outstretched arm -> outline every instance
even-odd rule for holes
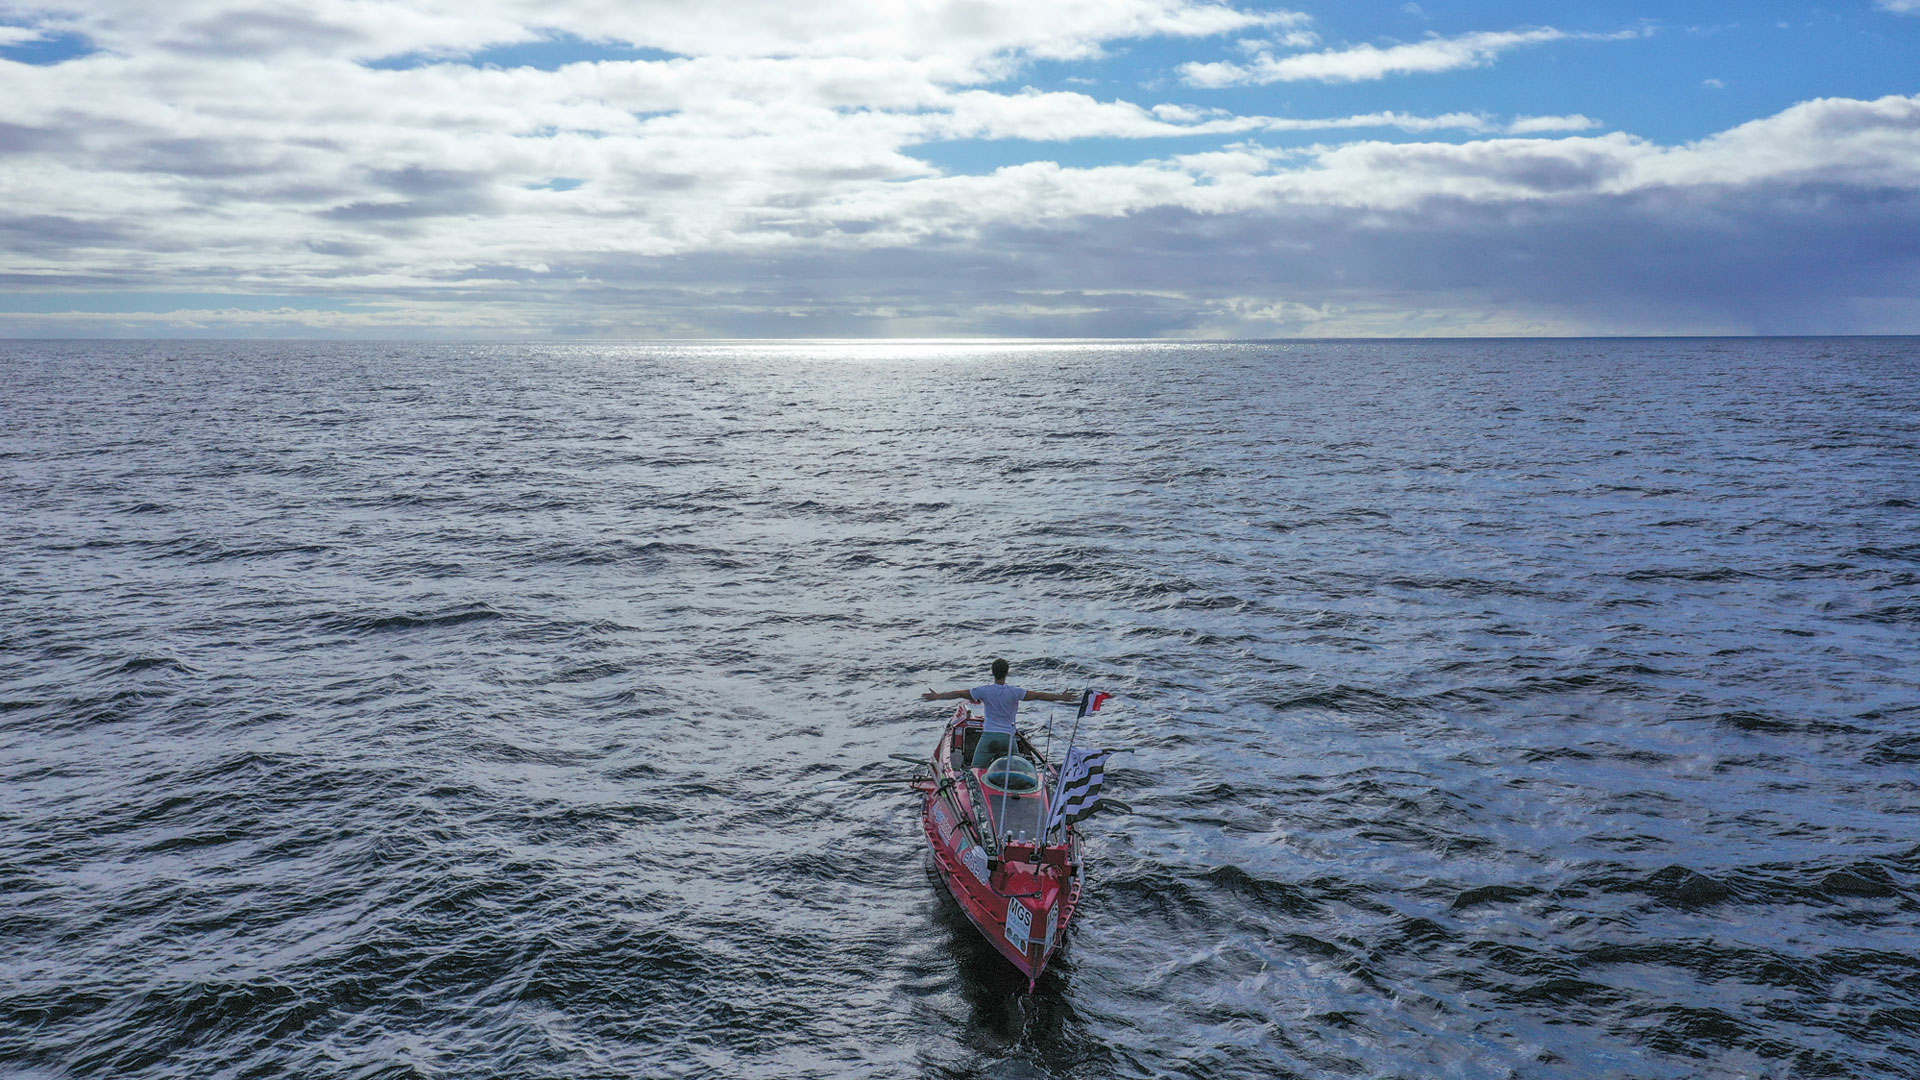
[[[1080,699],[1080,692],[1070,691],[1056,693],[1036,691],[1028,691],[1026,696],[1030,699],[1068,703],[1077,703]]]
[[[920,697],[924,701],[944,700],[953,699],[964,699],[971,700],[971,693],[969,689],[959,689],[942,692],[935,692],[930,688]]]

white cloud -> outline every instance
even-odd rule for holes
[[[1320,35],[1310,27],[1308,18],[1300,16],[1297,21],[1285,24],[1266,37],[1241,39],[1235,42],[1235,49],[1243,54],[1256,58],[1268,55],[1276,48],[1300,49],[1310,48],[1320,43]]]
[[[1183,64],[1180,69],[1183,79],[1194,86],[1212,87],[1299,81],[1346,82],[1376,80],[1392,75],[1441,72],[1488,65],[1502,53],[1520,47],[1570,39],[1617,39],[1639,36],[1637,31],[1608,35],[1573,34],[1550,28],[1535,30],[1473,33],[1450,38],[1434,37],[1422,41],[1383,48],[1368,44],[1342,49],[1282,56],[1262,55],[1245,64],[1226,62]]]
[[[1388,111],[1331,118],[1281,118],[1255,115],[1239,116],[1225,111],[1165,103],[1148,108],[1122,101],[1101,102],[1085,95],[1058,92],[1044,93],[1029,89],[1015,95],[976,90],[962,92],[937,100],[944,114],[923,116],[923,141],[970,138],[1058,141],[1086,138],[1153,138],[1269,132],[1274,133],[1389,128],[1410,132],[1452,130],[1483,133],[1497,128],[1484,114],[1460,113],[1425,116]],[[1548,125],[1527,130],[1575,130],[1595,124],[1583,117],[1524,118],[1515,123]]]
[[[1920,14],[1920,0],[1878,0],[1877,7],[1890,12],[1901,14]]]
[[[774,57],[985,57],[1011,52],[1037,57],[1071,58],[1095,55],[1107,41],[1157,36],[1196,37],[1293,24],[1303,17],[1289,12],[1249,12],[1209,0],[1062,0],[1037,6],[1014,0],[899,0],[883,4],[808,2],[804,0],[729,0],[723,3],[688,4],[679,0],[555,3],[544,0],[316,0],[299,4],[219,0],[173,0],[165,5],[138,0],[91,0],[73,22],[95,39],[122,51],[158,46],[188,56],[343,53],[361,58],[417,52],[447,56],[501,44],[525,43],[559,31],[592,41],[618,42],[691,56]]]
[[[1510,134],[1532,134],[1590,130],[1602,126],[1601,122],[1583,115],[1572,114],[1556,116],[1528,116],[1518,117],[1508,124],[1506,130]]]
[[[1689,145],[1659,146],[1580,115],[1499,117],[1469,111],[1286,117],[1032,89],[1007,92],[999,81],[1032,57],[1088,55],[1133,35],[1301,33],[1304,18],[1184,0],[1077,0],[1026,19],[1013,4],[923,1],[856,20],[836,3],[538,5],[489,0],[257,7],[193,0],[163,6],[96,0],[69,22],[106,51],[49,67],[0,62],[0,279],[12,290],[219,292],[352,298],[350,310],[223,308],[124,318],[113,332],[178,325],[203,332],[535,332],[561,325],[608,333],[764,332],[779,311],[811,311],[823,332],[885,325],[900,332],[1313,326],[1431,331],[1425,315],[1395,324],[1386,303],[1301,277],[1287,296],[1202,294],[1193,280],[1276,273],[1296,257],[1303,276],[1342,244],[1360,251],[1396,230],[1411,237],[1460,215],[1485,225],[1466,247],[1509,235],[1512,221],[1550,214],[1576,228],[1625,206],[1703,198],[1761,207],[1781,187],[1897,194],[1920,190],[1920,98],[1816,100]],[[401,51],[448,56],[553,32],[670,50],[676,57],[501,70],[450,61],[386,71],[360,61]],[[1087,139],[1195,139],[1194,151],[1083,169],[1044,159],[966,175],[937,164],[949,139],[1028,139],[1033,157],[1062,156],[1054,145]],[[80,332],[101,316],[55,305],[56,314],[5,316],[0,332]],[[1514,321],[1457,296],[1462,326],[1570,325],[1538,310]],[[1085,287],[1042,300],[1012,283],[1045,265]],[[1408,312],[1439,312],[1436,299],[1397,300]],[[1355,275],[1395,262],[1385,251]],[[1520,45],[1480,42],[1481,55]]]
[[[1920,96],[1888,96],[1871,101],[1829,97],[1801,103],[1771,117],[1752,121],[1694,143],[1653,155],[1639,162],[1634,176],[1643,185],[1747,185],[1778,183],[1843,185],[1871,190],[1920,190]]]
[[[1495,124],[1482,113],[1451,113],[1432,116],[1423,116],[1392,111],[1383,111],[1335,119],[1256,118],[1261,121],[1256,130],[1272,132],[1293,132],[1372,128],[1392,128],[1412,133],[1452,130],[1479,133],[1495,130]]]

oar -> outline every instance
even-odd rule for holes
[[[820,781],[818,785],[823,786],[835,784],[872,785],[907,783],[909,784],[931,782],[932,776],[912,776],[910,777],[895,777],[868,779],[841,779]]]

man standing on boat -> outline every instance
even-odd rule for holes
[[[991,666],[994,683],[973,688],[936,692],[929,688],[921,700],[966,699],[983,705],[985,717],[982,734],[971,761],[971,768],[986,768],[994,759],[1011,753],[1014,745],[1015,722],[1020,701],[1026,699],[1060,702],[1074,702],[1080,699],[1072,692],[1054,693],[1028,690],[1005,683],[1011,667],[1006,659],[995,659]]]

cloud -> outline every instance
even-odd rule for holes
[[[1817,99],[1690,144],[1660,145],[1579,115],[1540,116],[1390,109],[1302,118],[1012,86],[1034,58],[1091,55],[1132,38],[1304,33],[1305,17],[1185,0],[1069,0],[1059,10],[927,0],[850,15],[848,5],[817,3],[538,5],[498,0],[268,4],[94,0],[57,27],[101,43],[101,51],[45,66],[1,62],[0,278],[12,298],[55,298],[0,319],[0,333],[612,334],[845,333],[1127,333],[1444,332],[1466,328],[1735,329],[1833,312],[1850,327],[1919,326],[1911,251],[1920,243],[1920,98]],[[488,67],[474,59],[504,42],[561,39],[604,44],[583,62]],[[124,317],[56,297],[124,289],[209,296],[171,311]],[[1062,148],[1087,139],[1143,141],[1115,164],[1075,168]],[[1023,140],[1001,168],[953,165],[959,140]],[[1633,260],[1697,273],[1697,305]],[[308,297],[284,308],[221,303],[221,293]],[[1758,277],[1761,267],[1810,284],[1800,300]],[[391,67],[368,62],[403,53],[421,60]]]
[[[1877,5],[1880,9],[1899,14],[1920,14],[1920,0],[1877,0]]]
[[[1166,207],[1213,214],[1250,214],[1295,207],[1334,207],[1357,211],[1413,211],[1435,203],[1524,204],[1542,201],[1599,200],[1653,190],[1832,184],[1871,190],[1920,191],[1920,97],[1891,97],[1872,102],[1832,99],[1815,100],[1692,144],[1668,148],[1624,133],[1557,138],[1486,138],[1459,143],[1360,141],[1287,151],[1252,144],[1130,165],[1075,169],[1044,162],[1000,169],[987,176],[939,176],[857,187],[817,204],[817,211],[830,217],[892,222],[906,237],[969,236],[985,221],[1027,227],[1086,216],[1119,217]]]
[[[1554,116],[1525,116],[1514,119],[1505,130],[1510,134],[1531,134],[1589,130],[1602,126],[1600,121],[1578,114]]]
[[[1076,93],[1027,91],[1014,94],[971,90],[937,99],[944,112],[926,117],[919,141],[963,139],[1014,139],[1056,141],[1090,138],[1141,139],[1255,133],[1294,133],[1388,127],[1408,132],[1452,130],[1483,132],[1497,130],[1499,125],[1482,113],[1455,113],[1427,116],[1387,111],[1328,118],[1292,118],[1231,114],[1222,110],[1167,104],[1144,107],[1125,101],[1104,102]],[[1514,121],[1527,131],[1576,130],[1596,125],[1585,117],[1534,117]]]
[[[493,46],[536,42],[555,33],[696,57],[900,57],[957,56],[967,62],[1006,53],[1060,60],[1096,55],[1107,41],[1148,37],[1202,37],[1294,23],[1303,17],[1289,12],[1249,12],[1209,0],[1061,0],[1038,7],[1013,0],[913,0],[884,4],[732,0],[728,3],[689,4],[676,0],[557,4],[539,0],[313,0],[309,3],[185,0],[155,5],[142,0],[92,0],[70,21],[107,46],[127,52],[156,45],[193,56],[230,55],[247,57],[340,50],[361,59],[412,54],[456,58]]]
[[[1377,80],[1392,75],[1441,72],[1488,65],[1502,53],[1515,48],[1563,40],[1611,40],[1639,36],[1638,32],[1603,35],[1569,33],[1550,28],[1518,31],[1472,33],[1451,38],[1433,37],[1422,41],[1383,48],[1368,44],[1343,49],[1283,56],[1261,55],[1246,65],[1226,62],[1184,64],[1178,70],[1189,85],[1212,87],[1299,81],[1346,82]]]
[[[359,302],[339,312],[273,307],[265,314],[191,303],[134,319],[73,307],[0,316],[0,333],[34,335],[592,336],[1177,336],[1228,337],[1554,333],[1910,332],[1920,321],[1920,271],[1910,253],[1920,230],[1920,197],[1823,185],[1762,184],[1734,191],[1653,187],[1618,196],[1513,202],[1431,201],[1409,209],[1353,212],[1334,207],[1278,203],[1256,213],[1206,213],[1162,207],[1111,218],[1073,218],[1027,227],[986,223],[975,236],[878,247],[802,245],[783,252],[709,252],[664,258],[573,257],[544,274],[524,271],[462,281],[455,287],[394,286],[338,293]]]
[[[73,146],[76,140],[72,134],[52,127],[36,127],[0,122],[0,153],[22,154],[39,151],[65,148]]]

